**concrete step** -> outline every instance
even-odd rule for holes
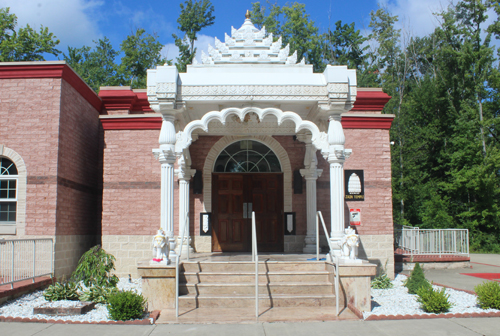
[[[180,270],[187,272],[255,272],[255,266],[254,262],[189,262],[183,261]],[[299,262],[293,261],[287,262],[267,261],[269,262],[259,261],[259,272],[270,272],[293,271],[299,270],[302,271],[323,271],[326,269],[325,262]]]
[[[235,294],[242,295],[244,294],[251,295],[255,293],[255,285],[251,283],[200,283],[196,284],[188,283],[179,283],[179,290],[181,295],[190,294],[206,295],[217,294]],[[298,283],[263,283],[259,284],[259,293],[264,294],[333,294],[333,287],[331,283],[319,282],[320,283],[304,282],[300,282]]]
[[[183,309],[206,308],[210,307],[215,308],[246,308],[255,306],[255,297],[250,295],[235,295],[231,294],[205,295],[188,294],[188,295],[179,296],[179,306]],[[331,294],[320,294],[316,295],[310,294],[275,294],[271,295],[265,294],[259,294],[259,305],[261,308],[268,307],[329,307],[335,310],[335,295]]]
[[[255,280],[255,273],[249,272],[230,273],[226,272],[184,272],[180,274],[179,279],[181,283],[253,283]],[[329,277],[330,275],[328,271],[298,271],[290,272],[275,272],[259,273],[259,282],[266,283],[274,283],[285,282],[298,283],[313,282],[317,283],[321,282],[325,283],[329,282]]]

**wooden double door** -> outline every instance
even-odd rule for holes
[[[283,201],[283,173],[214,173],[212,177],[212,252],[251,252],[251,212],[255,211],[258,248],[259,252],[284,252]]]

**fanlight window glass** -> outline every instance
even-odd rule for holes
[[[17,192],[17,184],[18,172],[14,163],[10,160],[6,158],[0,158],[0,223],[5,224],[15,224],[16,218]]]
[[[281,165],[275,153],[268,147],[260,142],[249,140],[243,140],[232,144],[225,148],[218,157],[215,163],[214,172],[252,173],[273,172],[281,172]]]

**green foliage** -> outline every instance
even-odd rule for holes
[[[125,54],[121,59],[121,64],[119,68],[120,85],[129,85],[133,88],[146,88],[147,69],[153,68],[157,65],[162,65],[167,61],[161,57],[160,52],[163,46],[158,40],[158,36],[147,34],[145,30],[139,27],[133,34],[127,36],[127,37],[121,44],[121,51]]]
[[[115,287],[118,281],[118,278],[110,273],[114,268],[115,257],[107,252],[98,245],[93,247],[88,251],[83,254],[72,276],[76,281],[82,281],[88,287],[96,286],[97,287]]]
[[[48,301],[71,300],[79,300],[78,291],[80,287],[77,282],[69,281],[63,281],[61,282],[57,282],[54,284],[49,286],[43,293],[44,298]]]
[[[477,294],[477,301],[480,307],[484,309],[490,309],[488,308],[496,309],[500,309],[500,283],[493,281],[489,281],[475,286],[475,291]]]
[[[181,12],[177,21],[179,25],[177,28],[185,34],[181,37],[174,34],[171,36],[175,39],[175,44],[179,49],[179,56],[176,65],[179,72],[186,72],[186,66],[192,63],[195,56],[196,50],[194,44],[197,39],[197,34],[204,28],[214,24],[215,18],[213,15],[214,8],[209,0],[201,0],[199,1],[187,0],[182,4],[180,4]]]
[[[10,13],[10,9],[8,8],[0,8],[0,62],[19,61],[40,61],[44,60],[43,53],[49,53],[57,56],[61,52],[55,48],[60,41],[45,27],[40,27],[39,33],[28,25],[23,28],[16,29],[17,23],[17,16]]]
[[[452,304],[448,300],[450,295],[445,293],[445,288],[443,288],[439,291],[440,290],[435,290],[431,287],[420,287],[417,292],[418,296],[417,301],[421,303],[421,306],[424,311],[437,314],[447,312],[451,308]]]
[[[393,284],[390,279],[385,272],[379,276],[374,278],[371,282],[371,288],[376,289],[386,289],[393,288]]]
[[[95,46],[93,50],[89,46],[84,46],[81,48],[76,48],[68,47],[68,55],[64,54],[64,59],[94,91],[98,92],[100,86],[112,86],[118,84],[118,68],[115,62],[115,59],[118,53],[113,48],[109,40],[105,36],[104,38],[94,42]]]
[[[325,41],[324,36],[320,34],[318,28],[307,13],[304,4],[297,3],[287,4],[281,7],[275,4],[269,4],[269,14],[267,8],[261,6],[260,2],[252,3],[252,13],[251,19],[255,26],[261,28],[265,25],[267,33],[273,33],[275,41],[281,36],[284,47],[289,43],[291,52],[297,51],[297,58],[299,62],[304,57],[306,62],[313,65],[314,71],[321,72],[325,69],[324,59]]]
[[[405,285],[408,289],[408,293],[413,294],[417,294],[417,291],[421,288],[427,288],[425,289],[432,288],[432,287],[428,280],[426,279],[423,271],[420,266],[418,262],[417,262],[410,276],[406,281]]]
[[[122,291],[110,295],[108,298],[109,303],[107,307],[111,319],[116,320],[127,320],[141,318],[143,314],[145,309],[146,299],[141,295],[131,291]]]
[[[109,296],[115,294],[119,290],[114,287],[97,287],[93,286],[89,288],[80,293],[79,298],[81,301],[85,301],[98,303],[107,304]]]

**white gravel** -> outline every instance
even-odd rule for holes
[[[0,316],[7,317],[16,317],[42,319],[49,319],[69,321],[96,322],[107,321],[111,321],[108,317],[108,311],[105,304],[96,304],[95,308],[89,312],[83,315],[61,316],[53,316],[41,314],[33,314],[33,308],[38,306],[53,307],[76,307],[80,302],[67,300],[50,302],[44,299],[42,290],[38,290],[30,294],[26,294],[15,300],[7,302],[0,306]],[[131,290],[141,294],[141,279],[135,279],[121,278],[117,286],[119,290]]]
[[[371,315],[433,315],[424,311],[417,300],[418,295],[408,294],[407,288],[403,286],[403,281],[408,277],[398,274],[392,282],[394,286],[392,289],[371,289],[372,299],[372,311],[362,313],[365,319]],[[448,313],[470,313],[493,312],[499,312],[500,310],[492,309],[481,309],[477,304],[476,296],[465,292],[447,288],[445,292],[450,295],[448,300],[453,304]],[[433,285],[433,288],[441,290],[442,287]]]
[[[33,293],[25,295],[13,301],[9,301],[0,306],[0,316],[7,317],[17,317],[43,319],[51,319],[69,321],[93,322],[110,321],[108,317],[108,312],[105,305],[101,304],[97,304],[93,310],[84,315],[62,316],[52,316],[40,314],[33,314],[33,308],[42,305],[50,307],[69,307],[77,305],[79,301],[58,301],[52,302],[46,301],[42,295],[43,291],[37,291]],[[372,289],[372,311],[363,313],[365,319],[371,315],[404,315],[408,314],[413,315],[417,314],[420,315],[430,314],[423,311],[417,301],[417,295],[408,294],[407,288],[403,286],[403,282],[407,277],[403,275],[397,275],[393,281],[394,287],[391,289]],[[500,312],[500,310],[491,309],[483,310],[477,305],[476,296],[468,293],[451,289],[446,289],[446,293],[450,295],[449,299],[453,305],[448,313]],[[121,278],[117,286],[121,290],[131,290],[141,293],[141,279],[135,279]],[[442,287],[436,286],[432,287],[439,289]]]

